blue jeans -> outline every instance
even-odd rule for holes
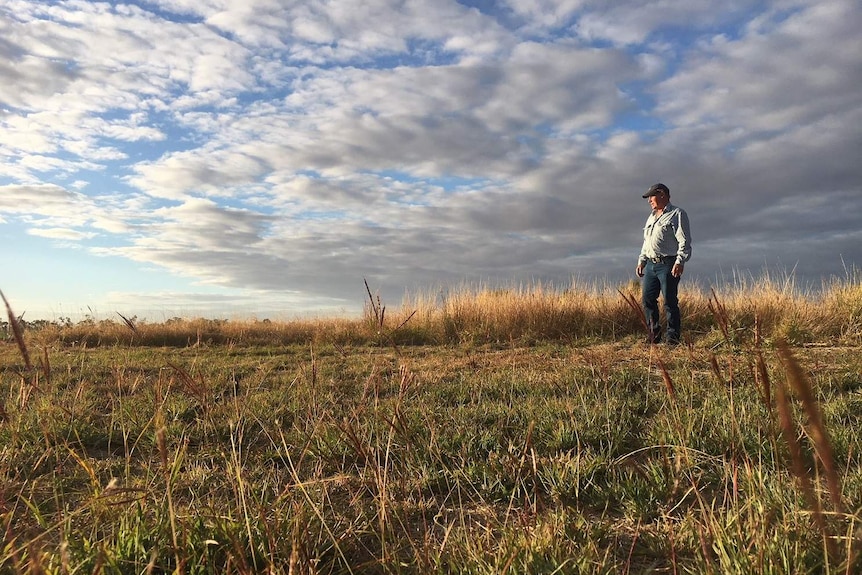
[[[663,297],[667,323],[666,341],[675,343],[680,341],[681,322],[678,298],[678,287],[680,279],[671,274],[675,259],[670,258],[666,262],[658,263],[647,261],[645,266],[642,287],[642,303],[650,336],[650,341],[657,344],[662,338],[658,300],[659,292]]]

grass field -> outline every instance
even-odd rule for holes
[[[11,309],[0,351],[0,516],[3,532],[0,573],[658,573],[861,573],[862,562],[862,282],[847,280],[828,285],[817,297],[771,282],[683,296],[686,346],[645,346],[631,286],[615,289],[549,289],[475,290],[409,299],[391,312],[370,291],[363,318],[284,321],[174,320],[153,324],[127,317],[21,326]]]

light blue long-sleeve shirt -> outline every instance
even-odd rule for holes
[[[643,264],[647,259],[659,257],[676,257],[675,263],[683,264],[691,258],[692,242],[688,216],[684,210],[668,203],[660,214],[652,214],[648,217],[644,229],[644,240],[638,263]]]

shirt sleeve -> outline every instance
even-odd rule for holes
[[[679,220],[675,235],[678,243],[678,247],[676,263],[681,264],[685,263],[691,258],[692,248],[692,240],[688,215],[685,211],[680,209],[678,216]]]
[[[648,239],[647,232],[647,228],[650,222],[649,217],[644,225],[644,230],[643,234],[644,238],[643,241],[642,248],[638,257],[638,265],[645,263],[647,261]]]

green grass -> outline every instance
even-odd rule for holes
[[[598,301],[582,297],[579,334],[562,337],[522,319],[541,296],[547,318],[566,318],[567,294],[506,296],[506,309],[475,296],[476,319],[462,315],[453,329],[454,309],[406,308],[383,317],[382,305],[372,303],[363,318],[296,325],[259,322],[209,324],[207,337],[189,337],[178,325],[112,322],[32,328],[0,345],[0,518],[3,530],[0,573],[717,573],[858,573],[862,566],[862,359],[855,316],[831,317],[859,303],[851,284],[819,300],[789,298],[783,305],[804,333],[806,346],[781,347],[786,316],[759,321],[766,304],[719,295],[702,303],[712,320],[698,319],[690,301],[690,346],[646,347],[621,295],[612,312],[590,316]]]

